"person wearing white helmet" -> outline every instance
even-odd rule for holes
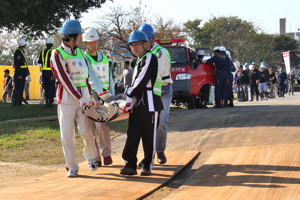
[[[52,108],[53,106],[54,99],[55,95],[55,81],[56,79],[54,75],[50,66],[51,55],[52,53],[52,49],[51,49],[54,43],[54,42],[53,38],[49,37],[45,40],[46,48],[47,49],[43,49],[40,54],[40,56],[38,62],[42,67],[42,82],[45,93],[44,92],[45,95],[46,107]]]
[[[83,150],[84,156],[88,162],[89,169],[93,171],[98,169],[98,164],[95,160],[97,156],[97,152],[96,139],[94,133],[92,121],[87,117],[83,115],[83,107],[87,104],[96,104],[95,100],[92,96],[88,77],[89,75],[89,70],[92,70],[83,51],[78,46],[81,41],[82,34],[85,33],[82,31],[81,24],[76,20],[68,20],[63,24],[61,33],[64,33],[62,44],[52,53],[50,65],[54,74],[60,83],[58,94],[58,118],[60,126],[61,138],[66,164],[67,172],[68,170],[67,177],[77,177],[78,175],[79,166],[76,161],[75,156],[76,147],[75,134],[74,119],[76,120],[78,127],[78,133],[82,136],[85,146]]]
[[[205,54],[204,50],[199,50],[197,53],[197,61],[199,64],[203,64],[203,59]]]
[[[18,49],[15,51],[14,56],[15,73],[14,76],[15,86],[16,88],[13,101],[13,106],[20,106],[22,105],[23,97],[23,93],[25,86],[25,81],[26,77],[30,74],[28,67],[28,64],[25,57],[25,51],[26,45],[27,43],[25,39],[21,38],[17,40],[18,45]]]
[[[142,24],[138,29],[142,31],[147,35],[148,39],[148,47],[151,52],[157,56],[159,65],[159,71],[162,81],[162,91],[161,98],[163,105],[164,109],[160,112],[160,120],[157,132],[156,143],[157,159],[160,164],[165,164],[167,161],[167,159],[164,152],[165,152],[167,139],[168,125],[168,120],[170,112],[170,107],[172,99],[173,93],[173,81],[171,77],[171,57],[168,50],[162,47],[155,42],[155,32],[152,26],[148,24]]]
[[[220,53],[220,46],[219,48],[218,46],[214,48],[214,56],[206,61],[206,64],[214,64],[215,68],[216,79],[215,84],[215,99],[216,105],[212,108],[223,108],[225,107],[224,104],[226,97],[227,86],[228,78],[227,70],[228,68],[228,61],[225,56]]]
[[[107,56],[102,53],[98,51],[98,44],[99,36],[96,30],[92,29],[87,29],[83,35],[83,40],[84,44],[87,48],[87,52],[85,52],[86,57],[88,62],[92,69],[89,73],[90,74],[89,83],[91,84],[92,94],[97,103],[100,103],[101,96],[106,94],[108,90],[110,95],[114,95],[114,88],[113,84],[112,75],[109,66],[109,62]],[[96,131],[97,135],[98,133],[100,146],[101,154],[104,159],[104,165],[108,165],[112,164],[111,152],[111,146],[110,129],[106,126],[106,122],[99,123],[95,121]],[[98,161],[98,165],[101,166],[101,158],[99,150],[98,155],[95,161]]]
[[[259,89],[261,100],[266,99],[264,100],[268,100],[267,85],[267,84],[269,81],[269,74],[267,70],[266,71],[266,67],[265,65],[261,65],[260,68],[261,72],[260,70],[259,88]]]

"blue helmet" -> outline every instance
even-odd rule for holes
[[[256,62],[252,62],[252,65],[257,65],[257,63]]]
[[[81,26],[79,21],[75,20],[67,20],[63,25],[61,29],[61,33],[66,34],[70,34],[85,33],[82,30]]]
[[[152,26],[148,24],[144,24],[140,26],[138,30],[142,31],[147,35],[148,39],[149,42],[153,36],[154,38],[155,34],[154,30]]]
[[[248,66],[249,66],[249,63],[247,62],[243,65]]]
[[[294,70],[291,70],[291,72],[294,72]]]
[[[266,64],[267,63],[263,62],[260,64],[266,66]]]
[[[277,75],[278,73],[279,72],[274,73]]]
[[[129,43],[137,41],[144,41],[148,42],[148,38],[146,34],[142,31],[138,30],[134,31],[133,31],[130,36],[128,40],[128,44]]]

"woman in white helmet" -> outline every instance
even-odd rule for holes
[[[94,99],[91,95],[90,85],[88,79],[90,66],[87,64],[87,60],[82,50],[78,46],[80,42],[83,31],[79,22],[75,20],[67,20],[62,27],[62,32],[64,35],[63,40],[60,47],[55,50],[51,57],[51,61],[50,65],[54,74],[58,79],[60,83],[58,94],[58,117],[60,126],[61,138],[66,163],[66,167],[68,171],[67,177],[77,177],[79,168],[78,164],[76,163],[75,156],[76,145],[75,140],[75,135],[74,118],[78,125],[78,131],[82,136],[85,146],[83,150],[83,153],[88,162],[89,169],[93,171],[98,169],[98,164],[95,160],[97,156],[97,148],[94,141],[96,141],[92,126],[92,121],[82,114],[83,106],[89,103],[96,103]]]
[[[102,53],[98,51],[98,43],[99,37],[97,31],[92,29],[87,29],[83,35],[83,40],[84,44],[87,48],[87,52],[85,54],[90,65],[92,69],[89,73],[90,75],[89,82],[92,88],[92,96],[97,100],[95,101],[99,103],[101,99],[108,91],[110,95],[114,95],[114,88],[111,71],[110,71],[108,58]],[[100,123],[96,121],[96,133],[98,134],[100,142],[100,147],[101,153],[104,159],[104,165],[108,165],[112,164],[111,151],[111,146],[110,129],[106,126],[106,122]],[[96,159],[100,166],[101,160],[100,154],[98,150],[98,155]]]

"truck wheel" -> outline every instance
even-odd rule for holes
[[[188,102],[187,100],[188,108],[189,109],[194,109],[195,107],[195,95],[190,95],[192,96],[188,97]]]
[[[200,99],[198,95],[195,95],[195,108],[200,108],[201,106]]]

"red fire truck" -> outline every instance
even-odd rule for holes
[[[183,39],[156,39],[155,42],[159,44],[168,50],[170,54],[171,58],[171,75],[173,82],[173,102],[178,105],[179,102],[186,103],[189,109],[193,109],[199,107],[199,100],[197,101],[200,90],[203,85],[207,84],[214,85],[215,79],[214,66],[207,64],[201,64],[195,67],[193,63],[195,61],[196,55],[196,51],[192,48],[185,46],[179,45],[179,43],[183,43],[186,41]]]

